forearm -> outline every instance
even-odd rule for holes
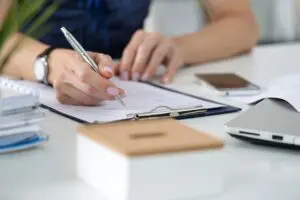
[[[0,58],[3,58],[10,50],[15,43],[22,37],[24,37],[24,39],[22,43],[17,49],[10,57],[7,63],[4,67],[3,73],[7,75],[25,79],[28,80],[34,80],[34,69],[33,71],[34,62],[37,56],[47,48],[48,46],[35,40],[23,35],[24,34],[17,33],[12,36],[9,39],[5,44],[3,49],[1,50],[0,54]]]
[[[199,32],[188,34],[183,36],[175,37],[173,39],[177,45],[178,45],[183,56],[184,62],[186,64],[191,64],[208,62],[214,60],[222,59],[233,56],[251,49],[256,43],[258,36],[258,29],[254,19],[250,17],[241,18],[237,17],[228,17],[221,20],[212,23],[208,25],[203,29]]]

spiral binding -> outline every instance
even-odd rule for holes
[[[36,96],[38,98],[39,96],[39,92],[33,89],[26,87],[22,86],[21,83],[19,83],[17,82],[21,80],[12,80],[7,77],[0,77],[0,88],[5,88],[12,89],[16,91],[21,93],[22,94],[30,94]]]

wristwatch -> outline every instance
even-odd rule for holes
[[[40,54],[37,57],[34,63],[34,74],[36,81],[43,83],[47,85],[49,85],[48,78],[49,69],[48,58],[50,54],[55,48],[54,47],[50,47],[48,48]]]

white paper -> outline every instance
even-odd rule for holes
[[[66,114],[88,122],[105,122],[126,119],[128,114],[133,114],[145,112],[148,112],[159,106],[167,106],[174,109],[178,109],[202,106],[204,108],[211,108],[220,107],[221,105],[175,93],[146,84],[128,81],[122,81],[116,78],[111,80],[118,86],[125,90],[127,94],[123,99],[123,100],[126,105],[126,109],[116,101],[108,101],[100,103],[99,105],[94,107],[82,106],[62,105],[57,101],[54,89],[41,84],[25,81],[14,81],[14,84],[21,85],[26,88],[39,92],[40,102],[54,109]]]
[[[241,102],[249,104],[254,103],[261,100],[265,98],[271,98],[280,99],[285,101],[295,108],[294,109],[300,112],[300,74],[293,74],[291,75],[285,76],[275,80],[271,81],[269,85],[267,90],[258,95],[252,96],[234,97],[230,97],[232,100]]]
[[[41,132],[41,130],[39,126],[40,125],[34,124],[32,125],[27,126],[27,125],[19,127],[14,128],[2,129],[0,131],[0,139],[4,138],[5,136],[16,135],[21,135],[27,133],[31,133],[36,132],[34,133]]]
[[[38,97],[31,94],[25,94],[23,95],[18,95],[4,98],[0,98],[0,114],[4,112],[4,113],[7,112],[14,110],[25,108],[35,107],[38,106]]]
[[[45,113],[40,109],[38,109],[28,112],[17,113],[12,115],[0,116],[0,131],[3,129],[15,128],[17,127],[29,125],[34,124],[36,124],[42,121],[45,117]]]

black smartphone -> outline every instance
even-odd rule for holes
[[[255,95],[260,93],[261,92],[261,88],[240,76],[233,73],[227,73],[213,74],[215,73],[207,74],[202,74],[198,73],[200,74],[196,74],[196,76],[200,81],[204,82],[219,91],[222,95],[231,96],[232,96]]]

